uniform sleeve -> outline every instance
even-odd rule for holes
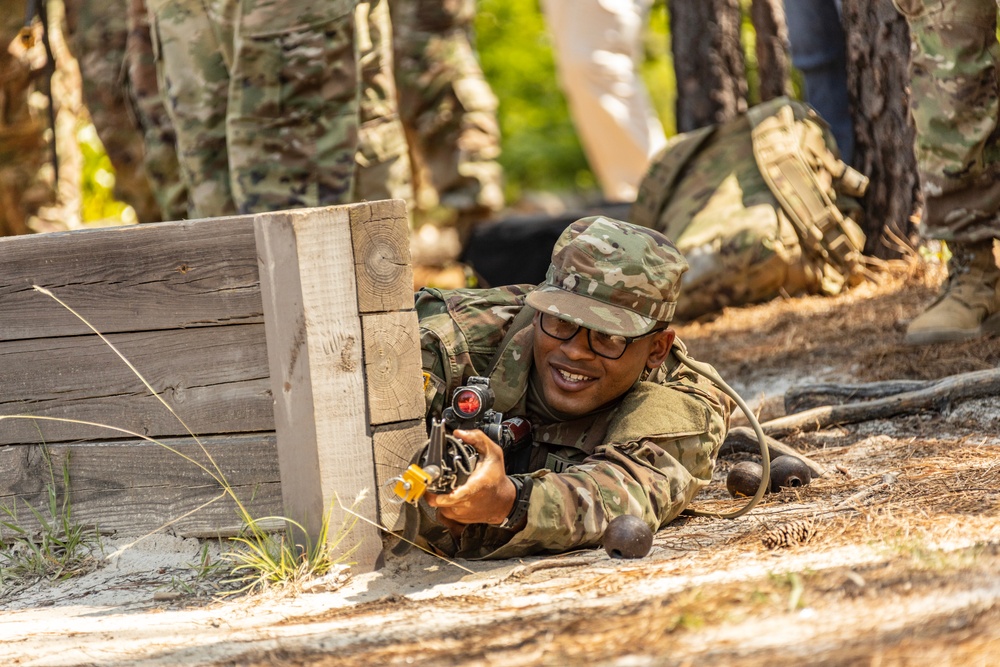
[[[728,429],[729,404],[692,377],[648,390],[673,392],[668,396],[662,395],[656,400],[647,395],[637,397],[641,408],[623,411],[627,416],[617,428],[627,433],[631,423],[651,422],[651,413],[661,413],[664,399],[683,407],[682,414],[673,419],[673,432],[653,430],[653,434],[618,441],[600,446],[580,464],[559,473],[544,470],[536,472],[530,500],[527,524],[502,546],[487,554],[486,558],[510,558],[545,551],[562,551],[600,546],[608,522],[624,513],[638,516],[655,532],[677,517],[699,491],[711,481],[716,456]]]
[[[419,329],[422,371],[424,375],[425,414],[439,416],[444,408],[446,390],[453,378],[456,371],[451,362],[453,355],[449,353],[448,345],[455,347],[461,340],[461,334],[449,313],[441,293],[435,290],[423,290],[417,293],[416,308],[420,325]]]
[[[524,290],[512,286],[490,290],[444,290],[424,289],[417,293],[415,306],[420,326],[421,364],[424,375],[426,414],[439,416],[450,397],[450,393],[470,375],[475,375],[488,366],[508,325],[522,306]]]

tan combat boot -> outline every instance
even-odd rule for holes
[[[1000,273],[993,256],[993,239],[985,242],[971,244],[959,243],[949,244],[953,254],[948,264],[949,276],[940,294],[928,308],[908,325],[905,342],[912,345],[960,342],[994,334],[1000,333],[1000,296],[997,292]]]

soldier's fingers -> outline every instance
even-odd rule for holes
[[[429,506],[437,508],[446,508],[453,511],[456,508],[470,505],[469,493],[463,491],[466,487],[464,486],[449,493],[436,495],[429,493],[425,494]]]
[[[457,429],[452,433],[464,442],[473,446],[480,455],[487,456],[494,453],[493,448],[499,449],[499,445],[492,441],[483,431],[476,429],[471,430]]]

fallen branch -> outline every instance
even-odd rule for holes
[[[734,452],[744,452],[753,454],[760,453],[756,435],[750,427],[732,427],[720,449],[720,455],[725,455]],[[764,434],[769,452],[769,458],[772,460],[778,456],[785,455],[793,456],[799,459],[809,467],[813,477],[820,477],[826,474],[826,468],[798,451],[792,447]]]
[[[1000,369],[989,369],[950,376],[935,382],[927,388],[903,393],[875,400],[820,407],[761,423],[762,430],[771,437],[779,437],[798,432],[822,429],[828,427],[921,412],[930,409],[939,410],[958,400],[1000,394]]]
[[[823,383],[797,386],[787,390],[784,397],[785,414],[792,414],[819,407],[885,397],[927,388],[939,381],[909,380],[892,380],[888,381],[856,384]]]

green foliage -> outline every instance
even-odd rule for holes
[[[135,222],[135,212],[130,206],[116,199],[114,191],[115,179],[114,169],[93,125],[89,123],[81,125],[77,132],[77,138],[82,158],[82,169],[80,185],[82,205],[81,218],[84,223],[123,224]]]
[[[676,106],[676,79],[674,70],[667,11],[664,0],[658,0],[651,9],[648,26],[644,36],[644,59],[641,69],[641,74],[646,84],[652,104],[663,125],[667,137],[676,134],[675,110]]]
[[[49,453],[43,447],[43,456],[48,467],[50,479],[46,486],[47,504],[45,514],[28,504],[27,506],[37,525],[37,530],[28,530],[18,518],[16,502],[10,507],[0,505],[0,512],[8,518],[0,523],[0,590],[5,594],[12,586],[29,585],[41,580],[56,581],[87,573],[95,568],[97,563],[94,552],[101,549],[97,530],[79,525],[74,521],[69,496],[69,461],[65,461],[62,474],[62,493],[58,491]]]
[[[186,577],[172,576],[169,583],[161,590],[165,590],[192,597],[207,596],[220,593],[225,579],[231,574],[231,566],[219,557],[211,550],[209,541],[203,541],[196,562],[187,564],[190,571]]]
[[[536,0],[480,0],[476,24],[477,44],[484,73],[500,101],[499,119],[503,140],[503,150],[500,160],[505,172],[508,201],[516,201],[525,190],[559,190],[594,187],[594,181],[570,118],[566,101],[557,81],[552,50],[545,24]]]

